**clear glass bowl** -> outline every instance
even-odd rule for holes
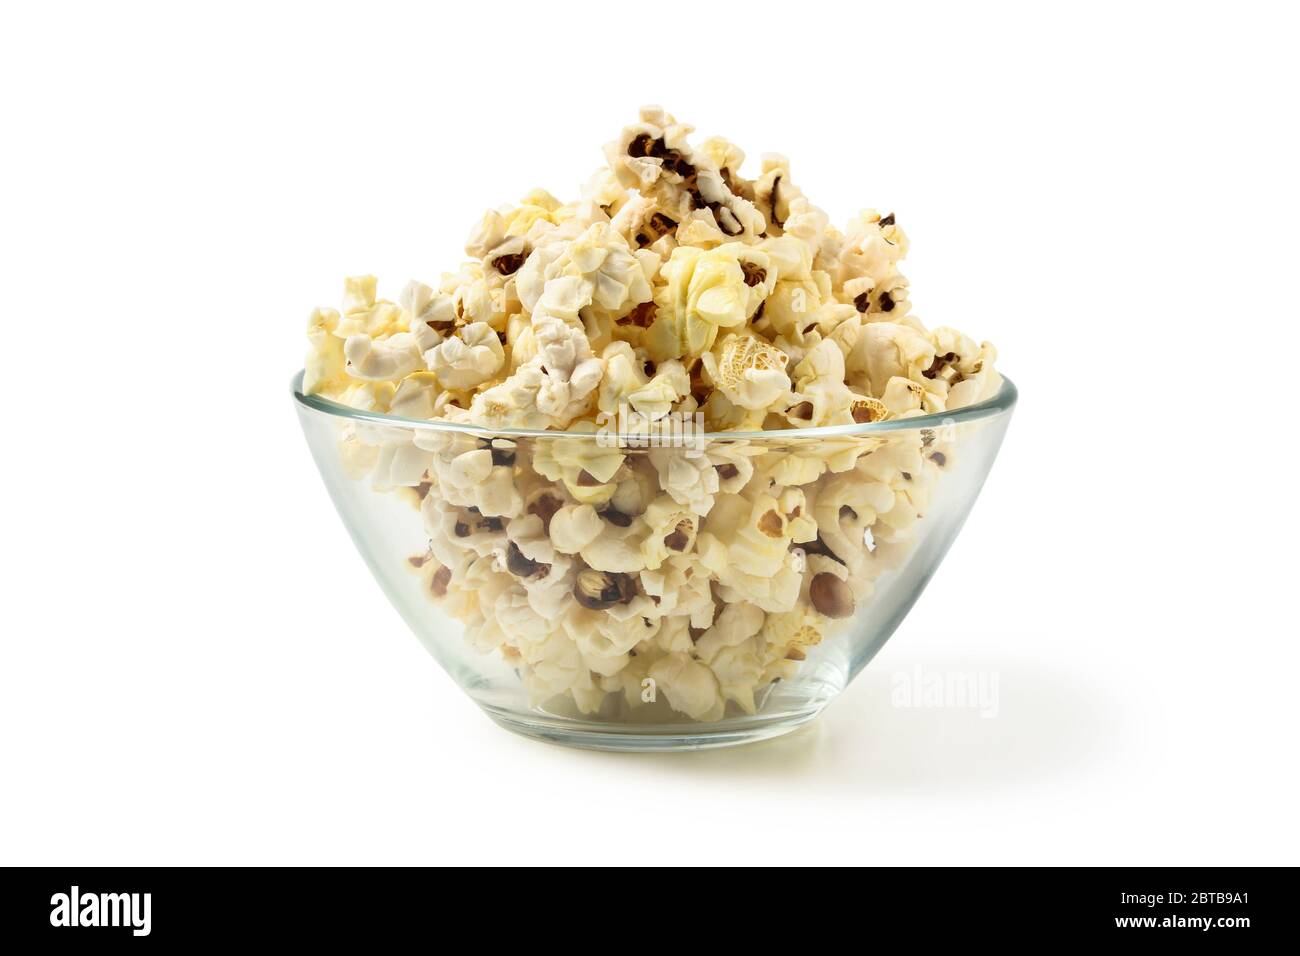
[[[815,717],[876,654],[914,604],[963,524],[996,457],[1018,395],[1008,379],[992,399],[948,413],[848,426],[769,432],[656,437],[659,447],[632,447],[644,440],[609,429],[599,433],[500,431],[365,412],[303,393],[301,372],[292,382],[296,407],[309,446],[338,512],[381,587],[429,652],[490,717],[514,732],[569,745],[616,750],[663,750],[722,746],[777,736]]]

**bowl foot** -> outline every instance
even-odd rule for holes
[[[520,714],[482,705],[486,713],[499,725],[522,736],[564,746],[592,750],[628,752],[662,752],[702,750],[742,745],[787,734],[816,717],[822,706],[803,711],[725,719],[714,724],[685,723],[679,724],[618,724],[550,718],[543,714]]]

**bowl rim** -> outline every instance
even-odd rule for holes
[[[1018,389],[1010,378],[1002,374],[1000,390],[989,399],[956,410],[876,422],[794,429],[718,432],[706,432],[699,438],[703,441],[761,441],[851,437],[894,431],[945,427],[998,416],[1010,412],[1018,401]],[[563,438],[592,439],[598,434],[591,431],[565,431],[508,427],[496,428],[470,423],[415,419],[354,408],[317,395],[304,394],[302,387],[305,370],[299,370],[292,378],[290,384],[294,400],[301,407],[338,418],[394,427],[510,438]]]

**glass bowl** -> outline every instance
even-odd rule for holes
[[[877,653],[918,598],[964,522],[1000,448],[1018,393],[1006,378],[993,399],[946,413],[852,425],[782,431],[706,434],[691,422],[614,423],[584,432],[501,431],[362,411],[302,392],[301,372],[292,389],[303,432],[338,512],[381,587],[428,651],[493,720],[515,732],[567,745],[614,750],[668,750],[724,746],[777,736],[813,719]]]

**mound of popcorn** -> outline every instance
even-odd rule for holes
[[[393,303],[378,297],[375,277],[347,279],[341,307],[311,314],[304,390],[359,409],[477,427],[456,431],[348,423],[340,445],[352,474],[407,497],[418,509],[429,547],[408,559],[430,597],[463,623],[471,644],[512,664],[536,706],[568,701],[583,713],[630,719],[651,700],[699,722],[756,711],[774,682],[793,677],[809,649],[849,626],[882,575],[902,562],[939,477],[954,464],[956,442],[941,427],[802,439],[787,430],[892,420],[948,411],[993,397],[1000,387],[993,348],[947,327],[929,330],[911,313],[908,284],[897,268],[909,241],[894,216],[864,210],[841,231],[793,183],[787,158],[765,154],[757,179],[742,177],[742,150],[719,137],[691,146],[691,129],[659,108],[647,108],[605,148],[606,165],[590,178],[576,202],[562,203],[541,189],[485,215],[467,238],[467,261],[433,287],[411,281]],[[600,438],[626,419],[645,431],[670,421],[696,421],[710,434],[767,431],[761,438],[710,438],[695,449]],[[529,437],[519,428],[565,434]]]

